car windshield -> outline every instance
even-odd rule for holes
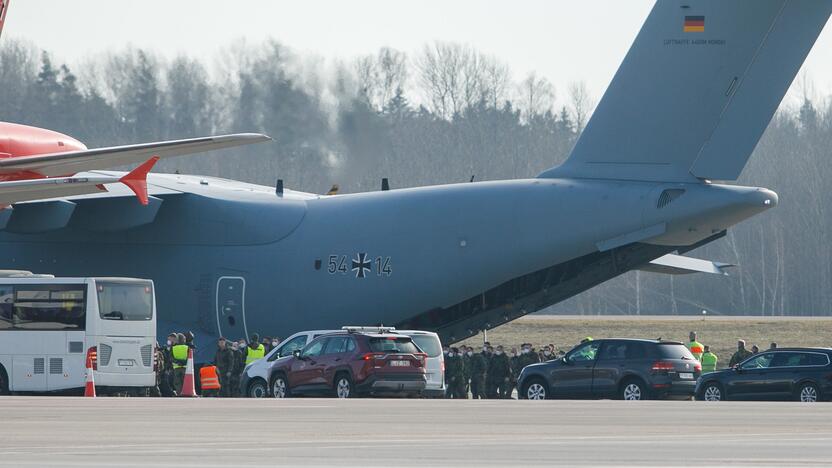
[[[370,338],[369,343],[371,351],[378,353],[409,353],[413,354],[421,352],[409,337],[399,337],[389,336],[391,337]]]
[[[439,338],[433,335],[412,335],[411,337],[418,347],[427,354],[431,358],[440,356],[442,352]]]
[[[659,357],[667,359],[695,360],[695,358],[687,347],[681,344],[673,343],[659,343],[657,347],[658,351]]]

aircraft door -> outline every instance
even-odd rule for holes
[[[216,287],[216,303],[218,330],[219,335],[234,340],[241,338],[248,339],[249,335],[247,331],[245,312],[245,291],[246,283],[245,278],[238,276],[223,276],[218,279]]]

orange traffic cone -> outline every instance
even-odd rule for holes
[[[93,370],[93,357],[96,353],[95,348],[90,348],[87,353],[86,366],[86,377],[84,397],[96,397],[96,393],[95,388]]]
[[[182,389],[180,396],[190,397],[194,397],[198,396],[195,391],[194,370],[193,354],[193,350],[189,348],[187,362]]]

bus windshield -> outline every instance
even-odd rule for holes
[[[138,321],[152,321],[153,307],[153,292],[151,283],[136,283],[97,281],[97,289],[100,318],[107,320]]]

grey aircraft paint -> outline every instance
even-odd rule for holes
[[[114,186],[110,194],[22,204],[4,214],[5,230],[0,236],[9,267],[72,276],[120,275],[150,278],[156,281],[160,336],[172,330],[194,330],[202,347],[198,357],[205,361],[212,356],[211,340],[220,335],[237,338],[256,332],[284,336],[302,329],[326,329],[348,324],[382,324],[438,331],[445,341],[455,341],[565,299],[675,250],[682,253],[721,237],[729,227],[777,205],[777,195],[766,189],[710,183],[703,178],[735,179],[832,10],[832,1],[803,0],[715,1],[661,1],[655,7],[568,161],[534,179],[459,184],[333,196],[322,196],[197,176],[150,174],[151,206],[139,207],[126,191]],[[704,16],[705,32],[684,32],[685,17]],[[620,140],[624,134],[641,134],[643,138]]]

